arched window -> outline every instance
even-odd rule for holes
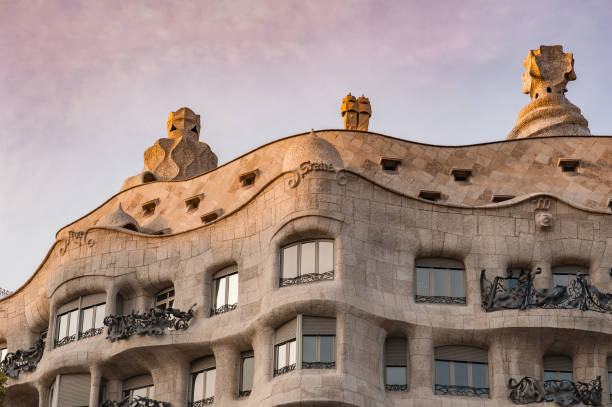
[[[478,348],[466,346],[444,346],[435,348],[434,354],[435,362],[435,393],[440,394],[464,396],[489,396],[488,373],[488,354],[486,350]]]
[[[577,279],[578,274],[588,274],[588,270],[586,267],[573,265],[564,265],[562,266],[556,266],[551,269],[553,278],[553,287],[559,286],[568,287],[572,284],[573,281]]]
[[[213,278],[213,301],[212,314],[216,315],[230,311],[235,310],[238,304],[238,271],[236,266],[231,266],[216,273]]]
[[[174,304],[175,291],[173,286],[171,286],[157,293],[155,297],[155,307],[161,309],[173,308]]]
[[[334,276],[334,241],[327,239],[312,240],[297,242],[283,247],[281,251],[281,262],[280,287],[284,286],[322,280],[333,280]]]
[[[242,352],[240,358],[240,374],[239,393],[239,397],[246,397],[250,395],[252,388],[253,384],[254,372],[254,354],[252,350],[246,352]]]
[[[416,278],[416,302],[462,304],[466,304],[465,283],[465,271],[463,263],[452,259],[436,258],[425,258],[415,260]]]
[[[123,386],[123,390],[122,399],[126,399],[133,400],[139,398],[154,399],[155,393],[153,381],[151,376],[147,374],[143,375],[135,376],[131,378],[124,381]]]
[[[385,360],[385,389],[389,391],[402,391],[407,390],[407,339],[404,337],[390,337],[385,340],[384,356]]]
[[[105,303],[106,298],[104,293],[82,296],[74,300],[61,306],[57,311],[55,334],[55,347],[62,346],[77,340],[101,334],[104,330],[104,326],[103,322],[106,310]]]
[[[192,363],[191,370],[190,401],[190,405],[194,406],[197,405],[201,406],[211,404],[214,400],[214,394],[216,375],[215,359],[214,356],[207,356]]]
[[[570,357],[561,355],[554,355],[550,356],[546,356],[543,358],[543,362],[544,380],[566,380],[573,381],[573,369],[572,360]]]

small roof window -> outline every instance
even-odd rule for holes
[[[218,209],[216,210],[205,214],[201,217],[201,221],[206,224],[212,222],[218,218],[222,213],[222,209]]]
[[[493,203],[497,203],[509,200],[515,198],[515,196],[513,195],[494,194],[491,200]]]
[[[580,159],[570,158],[559,158],[557,165],[560,167],[562,172],[567,173],[578,173],[579,171],[581,162]]]
[[[397,173],[399,165],[402,163],[402,160],[398,158],[388,157],[381,157],[379,161],[379,165],[380,164],[383,171],[393,173]]]
[[[149,216],[154,214],[155,212],[156,207],[159,203],[159,199],[156,199],[149,201],[142,204],[143,216]]]
[[[186,206],[187,212],[192,212],[198,209],[200,202],[204,197],[204,194],[200,194],[189,198],[185,200],[185,204]]]
[[[244,173],[239,176],[239,182],[241,183],[242,187],[246,187],[254,185],[255,181],[256,178],[259,173],[259,169],[255,169],[255,170]]]
[[[472,174],[472,169],[466,169],[455,168],[451,169],[450,173],[454,178],[455,181],[468,181],[470,177]]]
[[[418,195],[419,198],[431,201],[435,201],[441,198],[441,193],[442,192],[438,191],[421,190]]]

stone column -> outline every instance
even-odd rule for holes
[[[215,356],[216,371],[215,392],[215,404],[228,405],[233,404],[237,398],[238,392],[238,368],[240,355],[238,350],[233,344],[222,344],[220,345],[213,345],[213,352]]]
[[[507,385],[510,377],[509,360],[508,354],[513,352],[505,347],[507,341],[506,341],[498,336],[491,341],[488,352],[489,364],[488,370],[489,382],[489,388],[491,399],[506,400],[507,398]]]
[[[98,407],[98,403],[100,391],[100,387],[102,376],[101,369],[99,365],[95,364],[90,367],[90,390],[89,407]]]
[[[49,352],[53,349],[54,345],[56,314],[57,316],[57,304],[55,300],[51,300],[50,305],[49,323],[48,327],[47,336],[45,344],[45,353]]]
[[[253,337],[253,342],[252,342],[255,359],[253,385],[253,391],[256,392],[260,389],[265,388],[267,384],[272,378],[273,374],[274,356],[273,348],[274,346],[274,329],[268,326],[260,326],[257,329]]]
[[[41,407],[46,407],[47,405],[47,400],[46,400],[48,393],[48,387],[40,383],[36,383],[36,388],[38,392],[38,406]]]
[[[122,394],[123,384],[121,380],[117,379],[112,379],[107,381],[106,396],[106,400],[111,400],[120,401],[122,398]]]
[[[117,286],[113,284],[106,289],[106,316],[113,315],[117,315],[117,309],[118,293]]]
[[[414,330],[413,336],[409,337],[410,365],[410,391],[414,392],[415,396],[431,396],[433,392],[434,380],[434,365],[433,344],[432,331],[431,327],[421,326],[417,326]]]

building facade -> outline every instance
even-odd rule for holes
[[[581,111],[564,97],[567,82],[576,78],[573,57],[558,47],[541,47],[525,59],[524,90],[531,98],[506,140],[467,146],[435,146],[398,139],[367,131],[372,111],[368,98],[349,95],[341,103],[345,129],[313,131],[274,141],[221,166],[209,146],[199,141],[200,117],[185,107],[169,115],[166,136],[146,150],[143,173],[127,179],[120,191],[90,213],[61,229],[43,262],[24,286],[0,301],[0,345],[3,371],[9,376],[7,406],[71,407],[76,406],[506,406],[531,403],[609,405],[612,362],[612,243],[611,191],[612,137],[591,135]]]

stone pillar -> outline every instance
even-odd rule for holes
[[[252,342],[255,360],[254,371],[253,391],[256,392],[260,389],[264,388],[268,382],[272,379],[274,360],[274,354],[273,350],[274,344],[274,329],[268,326],[258,327],[253,337],[253,342]]]
[[[409,338],[410,370],[410,391],[417,396],[431,396],[433,392],[434,380],[434,364],[432,329],[430,327],[418,326],[414,329],[413,336]]]
[[[57,311],[57,305],[55,300],[51,300],[50,307],[49,322],[46,341],[45,344],[45,353],[49,352],[53,349],[54,345],[55,330],[55,326]]]
[[[490,383],[489,386],[491,399],[506,400],[507,398],[507,385],[510,378],[509,360],[508,353],[511,353],[511,350],[506,348],[506,344],[502,337],[498,336],[491,341],[488,352],[489,364],[489,370],[488,374]]]
[[[116,285],[112,285],[106,289],[106,316],[112,315],[116,315],[117,313],[118,290]]]
[[[167,360],[162,358],[162,362],[163,368],[152,369],[151,373],[155,388],[155,399],[161,401],[169,402],[173,406],[183,406],[187,405],[187,401],[189,382],[190,366],[189,362],[182,360],[178,355]]]
[[[117,379],[112,379],[107,381],[106,396],[106,400],[111,400],[120,401],[122,398],[122,394],[123,384],[121,380]]]
[[[215,404],[226,405],[233,404],[237,398],[238,392],[238,369],[240,354],[237,348],[231,344],[223,344],[221,345],[213,345],[213,352],[215,356],[216,371],[215,392]]]
[[[48,387],[40,383],[37,383],[36,386],[38,393],[38,406],[41,407],[46,407],[47,405],[47,400],[46,400],[48,393]]]
[[[102,376],[101,369],[99,365],[95,364],[90,367],[90,390],[89,407],[98,407],[98,403],[100,391],[100,387]]]

